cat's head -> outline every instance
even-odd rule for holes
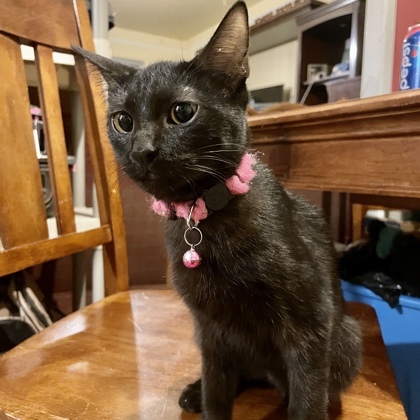
[[[244,152],[249,137],[246,118],[246,108],[248,97],[245,81],[249,74],[248,59],[249,28],[247,10],[244,2],[237,2],[226,15],[206,47],[191,62],[159,62],[142,69],[136,69],[79,48],[74,50],[87,59],[95,72],[99,72],[102,79],[108,106],[107,125],[108,134],[117,158],[125,172],[146,191],[167,202],[188,200],[199,197],[203,191],[233,174]]]

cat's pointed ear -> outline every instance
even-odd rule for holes
[[[89,51],[77,46],[72,46],[73,51],[79,56],[83,57],[92,67],[96,71],[102,76],[102,78],[106,85],[106,90],[117,89],[124,78],[129,75],[135,70],[134,68],[123,64],[111,59],[102,56]]]
[[[237,1],[227,13],[209,42],[194,60],[194,64],[206,69],[226,74],[235,79],[246,79],[249,75],[248,53],[249,41],[249,33],[248,14],[246,4],[242,1]]]

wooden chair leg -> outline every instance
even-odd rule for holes
[[[330,225],[331,221],[331,211],[332,193],[329,191],[324,191],[322,192],[321,203],[322,209],[326,220]]]
[[[352,240],[354,241],[362,239],[364,232],[364,220],[368,207],[362,204],[352,203]]]
[[[72,258],[73,262],[73,288],[72,307],[73,311],[78,310],[86,306],[86,294],[87,282],[86,267],[85,258],[86,260],[85,252],[79,252],[81,253],[74,254]]]

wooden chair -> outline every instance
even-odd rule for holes
[[[92,50],[92,39],[84,0],[1,0],[0,5],[0,122],[0,234],[4,249],[0,254],[0,276],[28,267],[103,244],[107,298],[73,313],[0,357],[0,419],[98,419],[132,420],[137,419],[195,419],[197,415],[182,413],[177,403],[179,395],[184,386],[197,378],[200,370],[200,358],[193,341],[193,328],[189,313],[171,290],[144,290],[128,291],[126,251],[120,198],[116,176],[107,163],[113,161],[110,147],[99,126],[102,110],[96,98],[95,90],[83,62],[76,62],[76,72],[82,93],[88,143],[94,169],[102,226],[90,231],[76,232],[65,146],[52,50],[68,52],[72,43]],[[361,322],[364,333],[365,353],[363,372],[344,398],[343,418],[351,420],[364,419],[401,419],[405,418],[373,310],[363,305],[353,305],[351,309]],[[26,43],[34,47],[41,89],[42,106],[47,129],[49,164],[53,181],[58,237],[49,239],[38,167],[33,143],[28,97],[19,43]],[[273,389],[247,391],[239,397],[235,405],[234,419],[283,419],[286,413]]]
[[[79,45],[87,49],[93,49],[93,42],[89,24],[89,19],[83,0],[71,1],[24,1],[5,0],[0,2],[0,72],[2,79],[0,90],[0,139],[1,144],[0,165],[0,236],[3,249],[0,253],[0,277],[48,261],[103,245],[106,295],[128,289],[126,245],[117,175],[110,146],[99,125],[102,110],[84,63],[77,63],[76,74],[81,90],[86,129],[86,137],[92,159],[100,216],[100,227],[77,233],[66,147],[56,72],[52,51],[71,52],[71,44]],[[35,150],[24,64],[21,54],[21,43],[34,47],[39,85],[39,95],[43,114],[44,128],[47,144],[49,172],[52,186],[58,237],[51,239],[48,231],[39,165]]]

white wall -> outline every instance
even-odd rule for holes
[[[285,4],[289,2],[289,0],[265,0],[249,8],[248,12],[250,25],[254,24],[255,20],[265,15],[271,11],[277,9],[281,7]],[[198,50],[202,48],[208,41],[214,32],[217,27],[217,24],[192,37],[186,44],[186,50],[189,54],[189,58],[192,58]],[[328,2],[332,0],[327,0]]]
[[[110,40],[113,56],[133,60],[142,61],[146,64],[161,60],[176,60],[183,59],[188,60],[192,58],[198,50],[202,48],[208,41],[218,25],[214,25],[198,34],[187,41],[183,42],[176,39],[156,36],[136,31],[128,30],[117,27],[113,28],[110,32]],[[289,0],[265,0],[249,8],[249,18],[251,26],[256,19],[266,14],[272,10],[276,9],[289,2]]]
[[[285,90],[290,92],[290,96],[289,101],[295,102],[296,93],[295,89],[297,73],[298,57],[298,44],[297,39],[287,43],[256,54],[250,57],[250,65],[251,73],[248,82],[248,86],[249,90],[264,88],[283,84]],[[266,14],[271,10],[279,8],[290,1],[267,0],[249,8],[251,25],[258,18]],[[335,0],[324,0],[324,3],[330,3]]]
[[[361,93],[361,98],[374,96],[389,93],[392,91],[394,48],[396,21],[396,0],[368,0],[366,4],[366,9],[364,35],[364,46],[362,62]]]
[[[294,90],[297,71],[297,57],[298,45],[297,40],[284,44],[273,48],[251,56],[250,59],[250,66],[251,72],[247,84],[249,90],[258,89],[283,84],[285,90],[290,89],[292,97],[289,99],[294,102]]]
[[[160,37],[148,34],[115,27],[110,32],[110,43],[114,57],[140,61],[146,65],[161,60],[189,60],[209,41],[217,26],[216,24],[184,42],[170,38]],[[250,89],[262,88],[282,84],[287,88],[294,89],[295,84],[298,48],[296,40],[291,42],[251,56],[250,61],[251,74],[248,84]],[[289,2],[289,0],[265,0],[249,8],[249,19],[251,25],[259,18]],[[294,91],[290,99],[294,100]],[[334,0],[323,0],[328,3]]]
[[[115,27],[110,32],[109,39],[113,55],[113,57],[127,59],[136,61],[140,61],[147,65],[160,60],[173,60],[178,61],[184,58],[184,47],[183,43],[176,39],[161,37],[141,32]]]

